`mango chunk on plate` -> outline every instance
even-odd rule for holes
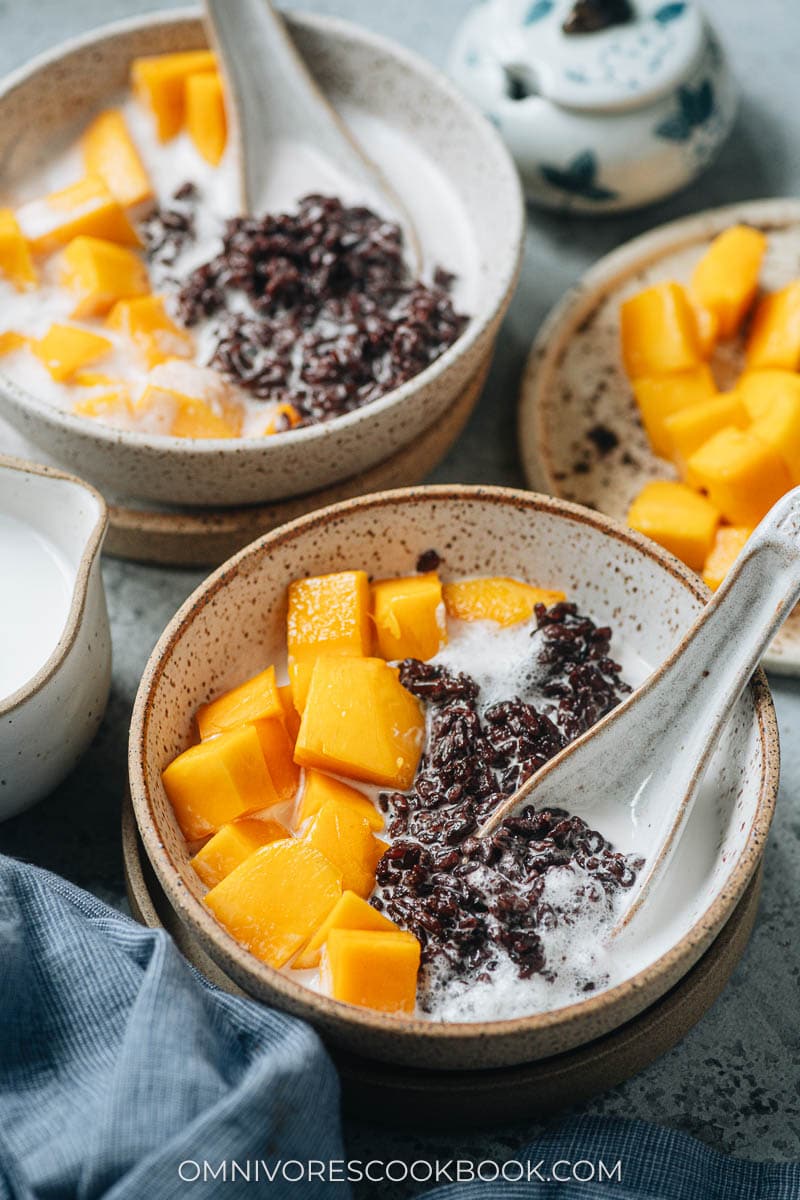
[[[750,427],[752,434],[771,448],[780,456],[788,470],[793,484],[800,484],[800,376],[777,371],[751,373],[741,386],[743,401],[752,420]]]
[[[117,301],[127,298],[146,295],[149,291],[149,280],[147,270],[141,258],[129,249],[104,239],[83,235],[74,239],[66,246],[61,257],[60,282],[77,296],[77,303],[71,315],[77,319],[105,315]]]
[[[32,351],[41,361],[55,380],[61,382],[67,381],[79,369],[102,358],[114,348],[110,340],[85,329],[54,323],[41,339],[30,343]]]
[[[353,891],[345,890],[325,920],[291,964],[294,969],[313,969],[320,965],[322,950],[332,929],[349,929],[379,932],[388,932],[399,931],[399,927]]]
[[[565,593],[536,587],[515,579],[506,577],[486,577],[458,581],[445,584],[443,588],[443,596],[447,614],[453,618],[466,621],[491,620],[505,627],[528,619],[532,616],[535,606],[540,603],[549,607],[566,599]]]
[[[138,415],[151,414],[166,423],[167,430],[170,436],[200,439],[226,439],[238,436],[241,429],[241,413],[237,413],[232,407],[220,416],[205,400],[185,395],[172,389],[149,383],[145,388],[136,406]]]
[[[191,865],[206,886],[212,889],[260,847],[289,837],[288,832],[280,822],[270,819],[242,818],[239,820],[223,825],[191,859]]]
[[[669,417],[692,406],[714,398],[718,393],[714,378],[708,365],[704,363],[688,370],[665,375],[643,377],[633,380],[632,387],[645,431],[654,453],[664,458],[670,458],[672,451],[672,441],[665,423]]]
[[[314,663],[320,654],[328,656],[368,656],[372,647],[372,632],[370,616],[370,587],[365,571],[347,571],[293,581],[288,590],[287,634],[289,674],[295,708],[303,713]]]
[[[353,809],[334,802],[323,805],[304,837],[332,862],[341,875],[343,887],[366,899],[375,886],[375,872],[377,864],[385,849],[384,843],[375,838],[368,822]]]
[[[434,656],[447,641],[446,624],[441,582],[435,571],[423,575],[376,581],[372,586],[372,612],[376,633],[378,652],[382,657],[392,661],[413,657],[424,661]]]
[[[699,305],[715,313],[719,322],[719,337],[730,338],[736,333],[755,296],[762,262],[768,241],[762,232],[745,225],[734,225],[716,237],[695,267],[691,281],[691,295]]]
[[[29,247],[14,213],[11,209],[0,209],[0,275],[6,278],[20,291],[26,290],[36,285],[38,278]]]
[[[108,327],[121,333],[129,338],[141,355],[148,370],[174,358],[190,358],[194,351],[194,341],[191,335],[177,326],[167,312],[162,297],[151,295],[142,295],[135,298],[120,300],[111,310],[106,323]]]
[[[128,129],[123,113],[118,109],[109,109],[100,113],[89,126],[81,138],[81,148],[86,173],[102,179],[117,202],[125,209],[137,208],[147,205],[155,196],[146,170]]]
[[[202,740],[265,717],[282,716],[283,711],[277,685],[274,665],[270,666],[244,682],[228,690],[216,699],[201,706],[195,714],[199,733]]]
[[[321,808],[329,803],[340,805],[354,812],[368,823],[374,831],[382,830],[385,819],[367,795],[343,782],[310,767],[305,771],[303,788],[296,822],[299,827],[318,813]]]
[[[397,671],[380,658],[323,657],[315,662],[295,750],[295,759],[302,767],[311,767],[386,787],[406,790],[413,782],[423,747],[425,720],[420,703],[399,682]]]
[[[257,850],[206,895],[205,902],[227,931],[260,960],[276,968],[282,967],[304,944],[319,927],[342,894],[341,877],[334,866],[307,841],[287,839],[271,843]]]
[[[726,426],[733,425],[744,430],[750,422],[749,412],[737,391],[720,394],[702,402],[682,409],[664,419],[664,428],[671,445],[670,458],[684,470],[689,457],[714,434]]]
[[[701,571],[712,546],[719,521],[719,513],[712,503],[683,483],[661,480],[648,483],[635,499],[628,512],[628,525],[651,539],[675,555],[694,570]]]
[[[791,476],[780,455],[752,432],[729,427],[718,432],[689,458],[687,467],[692,479],[706,491],[711,502],[727,521],[735,525],[755,527],[774,503],[791,487]],[[701,561],[696,570],[703,570]]]
[[[702,363],[703,353],[699,340],[695,312],[683,287],[679,283],[667,282],[644,289],[623,301],[620,312],[622,357],[627,375],[633,379],[688,370]]]
[[[223,825],[244,815],[270,807],[280,801],[267,768],[256,730],[250,725],[223,734],[191,747],[175,758],[162,772],[163,784],[185,838],[191,841],[213,834]]]
[[[216,70],[215,55],[209,51],[200,50],[152,56],[141,57],[134,60],[131,67],[131,78],[134,92],[137,98],[151,113],[154,119],[158,138],[163,142],[169,141],[180,132],[184,125],[186,110],[186,80],[191,75]]]
[[[751,327],[746,350],[746,368],[751,371],[766,368],[777,368],[795,372],[800,366],[800,280],[795,280],[786,287],[763,298],[756,308]]]
[[[786,370],[767,368],[756,370],[747,370],[740,375],[736,385],[736,391],[745,405],[751,420],[755,421],[767,414],[773,406],[776,395],[787,394],[800,398],[800,375]]]
[[[720,585],[743,548],[752,531],[749,527],[721,526],[717,531],[714,543],[704,565],[702,574],[705,582],[712,590],[716,590]]]
[[[102,179],[96,176],[87,176],[82,180],[48,196],[32,200],[21,206],[16,213],[19,225],[34,254],[51,253],[81,235],[93,236],[127,246],[139,246],[139,239],[127,216]]]
[[[420,960],[420,944],[413,935],[405,931],[370,931],[346,929],[330,929],[323,954],[323,973],[334,999],[388,1013],[413,1012],[416,1002],[417,978]]]
[[[218,165],[224,153],[227,137],[227,127],[223,87],[221,77],[217,71],[205,71],[187,76],[185,83],[186,126],[188,134],[201,156],[214,167]]]
[[[253,723],[260,741],[263,755],[276,791],[282,802],[293,801],[296,795],[300,778],[300,769],[294,761],[294,743],[287,731],[282,711],[280,715],[256,719]]]

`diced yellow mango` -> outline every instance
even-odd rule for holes
[[[71,316],[78,319],[103,315],[120,299],[146,295],[149,291],[149,281],[146,268],[140,257],[130,250],[115,243],[98,238],[83,235],[71,240],[61,255],[60,283],[79,297]]]
[[[155,384],[147,384],[136,406],[137,412],[143,414],[154,411],[166,414],[169,421],[169,432],[171,436],[201,439],[219,438],[224,439],[238,436],[241,430],[241,412],[237,419],[235,411],[226,409],[225,415],[218,415],[207,402]]]
[[[293,969],[313,969],[320,965],[322,950],[332,929],[350,929],[381,932],[399,931],[399,927],[354,892],[345,890],[328,916],[291,964]]]
[[[192,841],[216,832],[221,826],[242,816],[271,806],[279,801],[265,762],[257,732],[251,724],[228,732],[189,748],[170,763],[162,773],[163,784],[185,838]]]
[[[704,565],[702,574],[705,582],[712,590],[716,590],[720,585],[743,548],[752,531],[749,527],[721,526],[717,531],[714,543]]]
[[[137,58],[132,63],[131,76],[134,93],[140,101],[153,115],[159,140],[165,143],[179,133],[184,125],[186,109],[185,88],[186,79],[193,74],[216,70],[215,56],[209,51],[190,51]]]
[[[288,592],[287,632],[289,672],[294,702],[297,712],[303,712],[314,662],[321,653],[327,656],[368,656],[372,646],[372,634],[370,618],[370,592],[368,579],[365,571],[346,571],[339,573],[302,579],[290,584]]]
[[[719,334],[719,319],[714,312],[695,303],[689,296],[695,318],[698,343],[704,360],[710,358],[716,346]]]
[[[84,329],[54,323],[42,338],[31,343],[32,352],[39,358],[56,381],[66,381],[80,368],[103,357],[112,350],[112,343],[106,338]]]
[[[394,661],[410,657],[426,660],[434,656],[447,641],[446,624],[441,582],[435,571],[427,574],[403,578],[379,580],[372,585],[372,610],[379,654],[388,660]]]
[[[721,394],[703,402],[686,407],[664,419],[664,428],[671,444],[670,458],[685,472],[686,464],[690,456],[715,433],[729,425],[744,429],[749,424],[750,418],[744,402],[736,391]]]
[[[752,432],[729,427],[720,431],[695,452],[688,461],[687,468],[693,480],[707,492],[712,503],[731,524],[755,527],[771,507],[792,486],[789,471],[776,451],[756,437]]]
[[[106,322],[109,327],[129,337],[141,354],[148,370],[173,358],[190,358],[194,352],[194,340],[188,332],[179,328],[166,312],[163,297],[148,295],[118,302],[110,313]]]
[[[748,370],[776,368],[795,372],[800,366],[800,280],[795,280],[783,289],[764,297],[759,303],[754,314],[746,349],[746,366]]]
[[[278,692],[283,714],[284,723],[293,747],[299,731],[301,718],[294,705],[291,684],[278,686]]]
[[[334,998],[347,1003],[386,1012],[413,1012],[416,1004],[417,977],[420,960],[420,944],[412,934],[405,931],[390,932],[343,929],[330,929],[323,954],[323,974]]]
[[[293,758],[294,744],[288,733],[282,715],[261,718],[254,721],[254,726],[257,731],[266,763],[275,788],[282,802],[289,802],[295,799],[300,778],[300,770]]]
[[[132,416],[133,410],[128,389],[124,385],[116,389],[86,397],[76,402],[73,407],[73,411],[78,415],[93,418],[127,418]]]
[[[753,435],[773,450],[782,460],[787,468],[793,485],[800,483],[800,393],[797,388],[777,390],[768,409],[753,419],[750,430]]]
[[[227,128],[224,93],[221,77],[217,71],[207,71],[187,76],[185,82],[186,127],[190,137],[201,156],[213,166],[217,166],[222,158],[226,146]]]
[[[762,369],[742,372],[736,383],[736,391],[745,405],[751,420],[755,421],[769,413],[777,395],[790,395],[800,399],[800,375],[785,370],[775,369]]]
[[[36,285],[37,275],[33,262],[30,249],[12,209],[0,209],[0,275],[7,277],[17,290],[26,290]]]
[[[283,711],[277,686],[274,665],[224,693],[216,699],[201,706],[197,711],[196,718],[199,733],[202,740],[262,718],[282,716]]]
[[[29,345],[30,339],[26,336],[14,331],[5,331],[0,334],[0,357],[13,353]]]
[[[743,225],[734,225],[715,238],[696,266],[691,278],[691,295],[697,304],[714,312],[719,319],[719,337],[730,338],[736,333],[756,294],[761,266],[767,243],[765,236],[757,230]]]
[[[643,290],[623,301],[620,312],[622,356],[626,372],[631,379],[688,370],[699,365],[703,359],[694,311],[684,289],[678,283],[666,282]]]
[[[714,378],[708,365],[704,363],[689,370],[667,375],[643,377],[632,381],[632,386],[644,427],[654,453],[664,458],[670,458],[672,448],[671,439],[665,427],[665,421],[673,414],[710,399],[718,394]]]
[[[342,878],[342,886],[365,898],[371,893],[375,885],[375,869],[383,852],[382,845],[374,836],[368,822],[352,808],[330,801],[322,806],[305,835],[306,839],[336,867]]]
[[[99,114],[84,133],[81,142],[84,166],[87,173],[101,178],[113,196],[124,209],[135,208],[147,205],[155,196],[146,170],[128,129],[123,113],[117,109],[109,109]]]
[[[296,823],[300,827],[310,818],[316,815],[323,806],[329,804],[338,804],[347,807],[367,822],[375,832],[383,828],[384,818],[366,794],[341,781],[314,769],[306,769],[304,777],[304,783]]]
[[[269,436],[296,428],[301,422],[302,418],[297,409],[291,403],[282,403],[277,406],[271,415],[263,432],[265,436]]]
[[[97,237],[123,245],[136,246],[140,244],[138,237],[120,204],[116,201],[103,180],[95,176],[89,176],[62,190],[24,204],[16,213],[19,225],[34,254],[51,253],[81,235]]]
[[[443,588],[443,596],[447,614],[453,618],[466,621],[491,620],[503,626],[509,626],[530,618],[539,603],[549,607],[566,599],[565,593],[534,587],[516,579],[504,577],[486,577],[458,581],[445,584]]]
[[[413,781],[423,746],[425,722],[420,703],[399,682],[397,670],[389,667],[383,659],[323,656],[316,659],[295,750],[295,760],[302,765],[391,788],[406,790]]]
[[[275,968],[280,968],[296,953],[319,927],[342,894],[341,878],[333,865],[307,841],[287,839],[273,842],[257,850],[206,894],[205,902],[222,925],[255,956]]]
[[[271,819],[244,818],[222,826],[192,858],[191,865],[206,886],[212,889],[260,847],[289,837],[288,832],[280,822]]]
[[[700,571],[710,551],[719,520],[719,513],[713,504],[685,484],[664,480],[647,483],[629,509],[627,520],[630,527],[642,533],[675,555],[694,570]]]

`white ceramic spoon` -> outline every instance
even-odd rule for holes
[[[408,267],[418,275],[423,264],[419,242],[407,209],[379,168],[372,162],[313,79],[270,0],[205,0],[206,24],[225,79],[240,156],[241,184],[245,211],[254,214],[266,213],[278,155],[282,149],[290,154],[305,146],[318,153],[339,176],[358,184],[381,214],[398,222],[404,230]]]
[[[784,495],[760,524],[716,593],[671,655],[630,697],[537,772],[491,816],[479,832],[483,836],[525,805],[566,808],[627,850],[639,852],[646,860],[611,936],[618,934],[636,913],[672,855],[698,793],[700,784],[728,717],[766,649],[800,597],[800,487]]]

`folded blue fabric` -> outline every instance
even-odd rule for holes
[[[348,1164],[342,1143],[337,1075],[317,1035],[301,1021],[214,989],[184,961],[165,932],[144,929],[86,893],[47,872],[0,857],[0,1200],[157,1200],[267,1194],[280,1200],[334,1196],[346,1200],[364,1165]],[[585,1117],[559,1125],[509,1163],[483,1166],[483,1181],[449,1183],[426,1192],[427,1200],[598,1200],[796,1200],[800,1195],[800,1165],[753,1164],[723,1157],[685,1135],[635,1122]],[[381,1195],[387,1185],[374,1177],[360,1182],[361,1196]],[[496,1182],[486,1181],[494,1168],[501,1174]],[[601,1161],[610,1177],[598,1178]]]

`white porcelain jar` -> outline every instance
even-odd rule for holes
[[[736,90],[717,38],[700,10],[687,0],[631,0],[632,19],[594,32],[567,33],[564,27],[575,7],[575,0],[486,0],[468,14],[451,50],[450,72],[458,84],[499,128],[517,163],[528,199],[547,207],[590,214],[625,210],[650,203],[683,187],[707,167],[730,132],[736,109]]]

